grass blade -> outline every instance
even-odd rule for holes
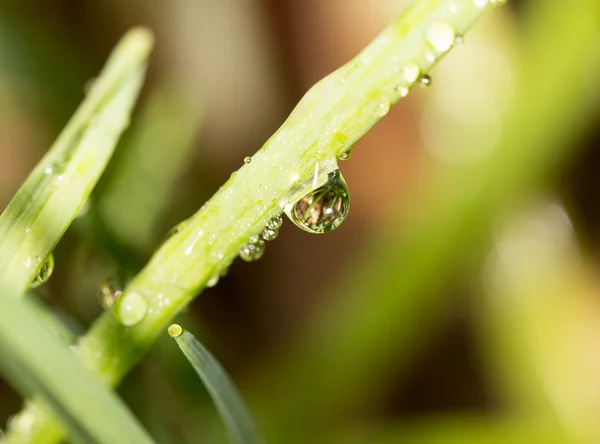
[[[76,215],[96,184],[113,152],[118,139],[128,124],[130,114],[144,78],[147,60],[152,44],[152,35],[146,29],[134,29],[125,36],[113,52],[99,77],[95,82],[88,95],[49,151],[35,168],[0,217],[0,268],[3,272],[0,276],[0,286],[5,287],[8,280],[18,287],[18,293],[22,294],[36,275],[37,271]]]
[[[38,393],[61,420],[69,432],[69,437],[72,442],[110,444],[125,442],[140,444],[153,442],[146,432],[113,392],[108,389],[85,369],[75,356],[56,335],[50,334],[28,298],[20,299],[11,294],[0,299],[0,368],[10,381],[25,394]],[[13,288],[7,292],[15,292]]]
[[[214,402],[217,409],[234,443],[239,444],[254,444],[265,443],[258,433],[251,415],[244,403],[233,382],[220,364],[204,346],[191,334],[175,323],[168,328],[169,333],[176,341],[181,350],[202,380]]]

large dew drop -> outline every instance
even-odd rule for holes
[[[346,217],[349,211],[350,201],[348,189],[345,180],[338,169],[330,174],[326,183],[320,187],[310,192],[294,204],[286,207],[285,211],[290,220],[300,228],[311,233],[319,234],[329,232],[340,226]]]
[[[43,284],[49,279],[52,274],[54,267],[54,258],[51,252],[45,260],[39,270],[36,276],[32,282],[30,286],[31,288],[35,288]]]
[[[148,310],[148,303],[143,295],[134,291],[123,293],[123,295],[116,301],[114,308],[114,314],[118,321],[125,326],[130,327],[138,324],[144,319]]]

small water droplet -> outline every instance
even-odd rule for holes
[[[106,281],[101,285],[99,293],[99,298],[101,306],[105,309],[110,308],[122,294],[125,286],[121,279],[113,278]]]
[[[454,28],[446,22],[437,22],[429,25],[425,33],[425,39],[429,45],[431,45],[438,53],[443,53],[449,50],[454,43],[456,35]]]
[[[54,172],[53,171],[52,167],[47,167],[44,169],[44,173],[47,175],[50,175]]]
[[[173,338],[179,337],[183,332],[183,328],[178,324],[171,324],[168,328],[167,330],[169,335]]]
[[[220,278],[220,274],[218,273],[217,273],[212,276],[209,279],[206,284],[206,287],[211,288],[215,286],[218,282]]]
[[[125,293],[119,298],[118,298],[114,307],[114,312],[115,316],[120,323],[128,327],[136,325],[142,321],[146,315],[148,308],[148,303],[143,295],[135,291],[130,291]]]
[[[340,156],[340,160],[349,160],[351,157],[352,153],[352,149],[351,148],[346,151]]]
[[[54,258],[51,252],[44,261],[37,274],[30,286],[30,288],[35,288],[43,284],[49,279],[52,274],[54,267]]]
[[[432,80],[431,75],[430,77],[427,73],[420,78],[420,85],[423,87],[427,87],[431,86]]]
[[[246,164],[250,164],[252,160],[252,158],[250,157],[245,157],[244,159],[244,163]]]
[[[456,45],[460,45],[464,44],[464,36],[461,35],[457,35],[454,40],[454,42]]]
[[[255,237],[259,239],[255,242],[250,242],[241,249],[239,253],[241,259],[247,262],[251,262],[255,261],[259,259],[263,256],[265,249],[265,241],[257,236],[253,236],[251,239]]]
[[[281,228],[283,221],[282,216],[278,215],[273,217],[267,222],[267,228],[274,230],[277,230]]]
[[[397,88],[397,92],[399,93],[401,97],[405,97],[408,95],[409,91],[410,90],[406,87],[402,86],[398,86]]]
[[[339,169],[329,174],[327,182],[320,187],[310,192],[294,204],[286,207],[286,213],[292,222],[300,228],[311,233],[319,234],[331,231],[338,227],[344,220],[348,214],[350,201],[348,189],[345,181]]]
[[[409,62],[403,69],[403,77],[410,85],[418,80],[421,74],[421,68],[417,64],[413,62]]]
[[[265,241],[271,241],[276,239],[278,235],[279,231],[275,229],[275,230],[265,227],[265,228],[262,233],[261,236]]]
[[[381,117],[384,117],[388,113],[390,109],[390,105],[389,102],[384,102],[380,103],[377,109],[377,115]]]

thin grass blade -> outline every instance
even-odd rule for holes
[[[16,285],[21,295],[29,285],[46,258],[77,214],[99,179],[109,160],[120,136],[128,124],[130,114],[142,84],[146,68],[148,55],[152,46],[152,37],[149,31],[140,28],[130,31],[121,41],[111,55],[103,70],[79,108],[51,148],[35,168],[0,217],[0,287],[5,287],[10,279],[10,286]]]
[[[12,295],[0,298],[0,369],[14,386],[26,395],[36,394],[40,395],[62,422],[68,432],[71,442],[106,444],[125,443],[148,444],[154,442],[127,408],[111,390],[103,386],[101,382],[85,369],[76,356],[62,341],[46,327],[28,298],[20,299]],[[14,288],[3,292],[15,292]]]
[[[169,329],[169,334],[174,337],[181,350],[205,385],[234,443],[239,444],[264,444],[264,440],[259,434],[249,411],[230,377],[216,359],[194,336],[177,325],[172,325]]]

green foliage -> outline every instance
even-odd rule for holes
[[[234,443],[239,444],[259,444],[264,443],[257,431],[250,413],[244,403],[233,382],[221,365],[207,349],[191,334],[176,324],[169,326],[169,333],[176,341],[181,350],[205,385],[213,400],[221,416]]]

